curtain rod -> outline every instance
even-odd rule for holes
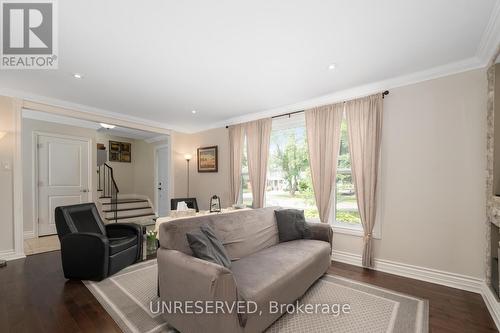
[[[305,112],[305,110],[298,110],[300,111],[296,111],[282,114],[273,116],[271,117],[272,119],[277,118],[283,117],[286,116],[290,117],[292,115]],[[390,94],[388,90],[386,90],[382,92],[382,98],[384,99],[386,95]],[[230,126],[226,126],[227,129]],[[346,101],[342,102],[345,103],[346,103]]]

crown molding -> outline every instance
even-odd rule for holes
[[[495,59],[491,59],[495,56],[500,42],[500,1],[496,0],[495,4],[491,14],[487,25],[484,31],[481,39],[477,49],[476,56],[484,66],[488,66],[490,63],[495,61]]]
[[[212,124],[203,130],[213,128],[222,127],[246,122],[296,111],[304,110],[322,105],[331,104],[347,100],[358,98],[380,92],[384,90],[405,86],[464,72],[485,67],[485,65],[476,57],[472,57],[467,59],[460,61],[405,75],[381,81],[375,82],[317,97],[297,103],[249,114],[228,119],[224,122],[220,122]]]
[[[21,99],[25,102],[46,105],[52,107],[66,109],[84,113],[96,117],[100,117],[111,118],[116,120],[134,124],[157,128],[168,134],[172,130],[173,130],[185,133],[191,133],[188,129],[171,125],[172,124],[162,123],[156,121],[128,115],[117,112],[110,111],[81,104],[34,94],[28,92],[0,87],[0,95]],[[42,110],[34,110],[37,111],[44,111]]]
[[[470,58],[401,76],[366,84],[299,102],[230,118],[219,122],[200,124],[194,124],[188,128],[175,126],[137,117],[56,99],[49,98],[20,91],[0,88],[0,94],[23,99],[29,101],[72,109],[92,115],[118,119],[128,122],[189,134],[197,133],[202,131],[255,120],[310,108],[322,105],[358,98],[385,90],[414,84],[488,66],[497,52],[500,42],[500,1],[496,0],[495,4],[477,49],[475,56]]]
[[[164,141],[169,139],[169,136],[167,135],[160,135],[155,137],[143,140],[147,143],[153,143],[161,141]]]
[[[174,131],[188,134],[192,134],[207,130],[279,115],[285,113],[297,111],[319,106],[353,99],[365,96],[389,89],[405,86],[485,67],[489,60],[485,62],[476,56],[464,60],[405,75],[335,92],[296,103],[231,118],[221,122],[209,123],[199,126],[195,125],[189,128],[182,128],[137,117],[131,116],[56,99],[49,98],[20,91],[0,88],[0,95],[10,96],[37,103],[41,103],[53,106],[77,110],[91,115],[117,119],[142,125],[155,127],[170,131]]]

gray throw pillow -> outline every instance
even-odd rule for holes
[[[304,214],[304,210],[290,209],[283,209],[279,210],[275,210],[275,214],[277,222],[279,235],[279,241],[283,242],[306,238],[309,236],[309,229],[305,220]]]
[[[199,231],[195,231],[190,233],[185,233],[190,247],[195,257],[218,264],[227,268],[231,268],[231,261],[221,241],[217,237],[211,227],[207,225],[202,225]]]

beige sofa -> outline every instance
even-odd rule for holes
[[[275,208],[265,208],[229,214],[215,214],[165,222],[160,225],[160,246],[157,257],[158,263],[160,297],[164,304],[172,304],[176,301],[186,304],[196,301],[203,301],[204,306],[215,301],[225,301],[227,305],[240,300],[250,301],[258,306],[261,313],[235,313],[238,311],[220,311],[216,314],[194,314],[190,308],[183,312],[170,310],[163,313],[164,320],[182,333],[197,332],[262,332],[282,315],[278,313],[269,313],[269,301],[276,301],[282,304],[292,303],[303,295],[312,284],[328,270],[331,260],[332,229],[327,225],[319,223],[310,223],[310,236],[305,239],[279,243],[277,225],[274,213]],[[231,269],[193,257],[186,238],[186,233],[197,229],[203,224],[210,225],[222,241],[232,261]]]

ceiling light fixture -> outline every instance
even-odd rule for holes
[[[75,79],[82,79],[83,77],[83,75],[78,73],[74,73],[73,76]]]
[[[196,114],[198,112],[196,110],[192,110],[191,112],[192,114]]]
[[[329,65],[328,68],[330,70],[334,70],[336,68],[336,64],[334,63],[333,63]]]
[[[106,124],[104,123],[100,123],[100,126],[106,129],[112,129],[116,127],[115,125]]]

